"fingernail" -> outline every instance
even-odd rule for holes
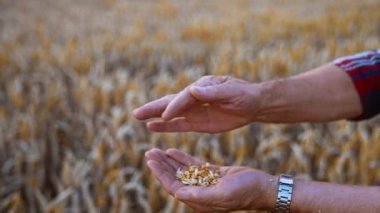
[[[138,108],[133,110],[133,115],[136,119],[141,120],[142,119],[140,113],[140,109]]]
[[[149,158],[150,152],[150,150],[145,152],[145,157],[148,158]]]
[[[178,190],[175,194],[175,197],[179,199],[188,199],[190,195],[191,194],[187,191],[189,190],[183,189]]]
[[[153,171],[156,169],[158,163],[156,161],[152,160],[148,160],[146,164],[147,164],[148,168]]]
[[[207,91],[208,90],[204,87],[196,86],[192,86],[191,89],[193,92],[201,94],[205,94]]]

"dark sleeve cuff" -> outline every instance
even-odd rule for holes
[[[352,80],[356,90],[360,98],[361,103],[363,111],[361,115],[357,117],[349,119],[355,121],[371,118],[380,113],[380,50],[373,50],[341,58],[336,59],[333,63],[347,73]]]

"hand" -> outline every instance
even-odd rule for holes
[[[170,149],[165,152],[159,149],[153,149],[145,153],[148,166],[166,191],[173,196],[198,212],[208,212],[258,209],[263,210],[273,209],[275,202],[276,178],[263,172],[245,167],[228,167],[213,165],[209,167],[214,170],[220,170],[221,174],[217,184],[208,187],[192,186],[186,186],[180,181],[176,179],[176,172],[178,168],[186,168],[189,164],[194,165],[205,164],[200,160],[192,157],[180,151],[174,149]]]
[[[251,84],[245,81],[226,76],[205,76],[175,95],[169,95],[146,104],[135,110],[134,114],[137,119],[142,120],[160,116],[163,119],[150,122],[147,125],[149,129],[153,131],[164,132],[193,131],[199,132],[216,133],[231,130],[245,125],[253,121],[255,116],[262,105],[261,90],[259,86],[255,84]]]

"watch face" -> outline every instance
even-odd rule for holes
[[[280,178],[280,182],[283,183],[291,185],[293,184],[293,179],[291,177],[285,176],[281,176]]]

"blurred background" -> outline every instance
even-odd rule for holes
[[[241,165],[261,169],[272,174],[289,173],[302,178],[351,184],[380,185],[380,133],[379,118],[357,123],[344,121],[320,124],[265,125],[256,123],[237,130],[220,134],[170,133],[161,134],[149,132],[145,127],[145,123],[136,121],[132,115],[132,110],[146,102],[170,93],[175,93],[205,74],[229,75],[254,82],[296,74],[329,62],[338,57],[380,47],[380,2],[375,0],[314,1],[298,0],[289,1],[281,0],[256,1],[240,0],[177,1],[129,0],[0,0],[0,212],[190,212],[188,208],[165,193],[145,165],[143,152],[155,146],[164,149],[176,147],[211,163],[226,165]]]

